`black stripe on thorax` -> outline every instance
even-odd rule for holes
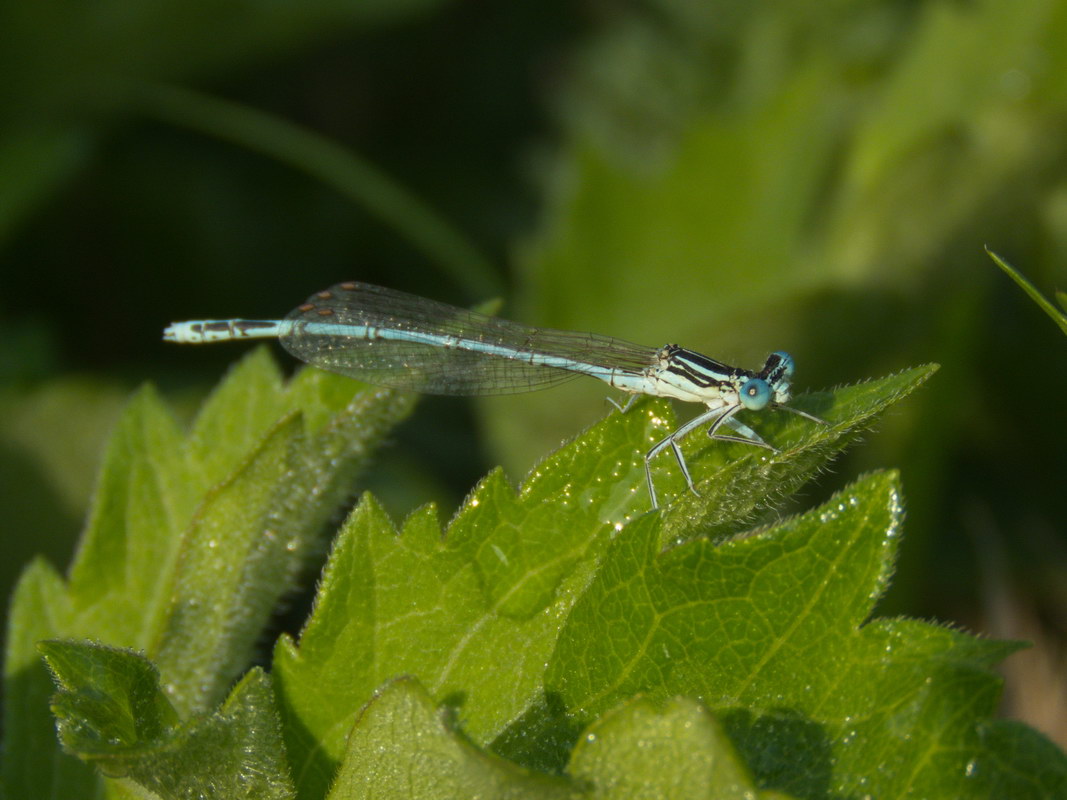
[[[684,377],[695,385],[705,387],[719,384],[723,381],[740,377],[749,378],[755,376],[750,371],[728,365],[696,352],[674,345],[669,345],[664,349],[669,362],[669,370]]]

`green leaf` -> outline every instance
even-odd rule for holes
[[[286,719],[287,743],[300,795],[314,797],[324,791],[338,765],[353,716],[380,685],[400,674],[415,675],[436,700],[457,704],[465,732],[482,747],[503,736],[503,749],[521,745],[510,736],[544,712],[543,671],[572,605],[581,594],[609,541],[633,519],[651,520],[644,470],[643,444],[657,440],[672,429],[666,402],[645,402],[626,414],[614,413],[544,460],[516,492],[498,471],[490,474],[475,490],[443,533],[431,508],[410,516],[399,533],[372,499],[367,498],[355,509],[336,541],[323,577],[315,610],[297,645],[284,636],[275,650],[274,671]],[[830,428],[783,413],[780,424],[801,424],[815,443],[783,452],[781,481],[794,460],[803,476],[820,467],[876,412],[913,389],[934,370],[930,367],[818,398],[813,410],[832,405],[843,420]],[[770,502],[780,490],[766,476],[735,510],[735,517]],[[735,481],[721,448],[699,450],[690,464],[698,476],[710,462]],[[670,509],[661,530],[692,532],[697,522],[673,523]],[[714,472],[699,485],[710,492],[722,475]],[[751,460],[754,448],[741,446],[733,456]],[[675,466],[664,457],[656,472]]]
[[[988,785],[1012,786],[1005,796],[1024,797],[1062,789],[1063,758],[1056,769],[1022,774],[1013,755],[989,746],[1000,682],[990,667],[1019,645],[986,641],[934,625],[902,619],[870,619],[874,604],[886,588],[900,535],[903,509],[896,475],[885,473],[867,476],[820,508],[755,535],[718,545],[697,539],[661,554],[658,519],[649,516],[628,527],[612,544],[595,579],[569,616],[546,674],[546,687],[573,721],[588,722],[637,692],[664,699],[679,694],[700,697],[717,715],[761,786],[806,796],[988,796]]]
[[[129,778],[165,800],[193,800],[197,798],[252,798],[256,800],[287,800],[295,796],[288,772],[269,678],[257,669],[249,672],[218,711],[179,724],[176,711],[163,692],[155,666],[135,652],[85,642],[49,641],[39,647],[60,688],[51,705],[57,719],[60,740],[68,751],[98,765],[106,775]]]
[[[486,744],[541,699],[541,676],[563,618],[586,582],[610,536],[648,508],[642,460],[633,443],[647,440],[654,425],[643,413],[610,416],[566,447],[548,457],[517,493],[498,470],[486,477],[472,493],[443,534],[432,507],[412,514],[399,532],[369,496],[358,505],[336,539],[320,585],[316,606],[297,646],[284,636],[275,649],[274,670],[290,735],[287,742],[300,794],[313,797],[325,790],[339,762],[355,713],[384,682],[404,673],[417,676],[437,700],[449,698],[462,705],[463,728],[476,744]]]
[[[1008,262],[987,247],[986,252],[995,263],[1024,290],[1031,299],[1067,334],[1067,316],[1049,300],[1024,276]],[[1067,309],[1063,292],[1058,292],[1057,296],[1061,306]]]
[[[363,710],[349,737],[343,764],[327,798],[331,800],[356,800],[360,798],[379,800],[453,800],[457,798],[491,798],[498,800],[574,800],[586,795],[566,780],[531,773],[505,760],[482,752],[449,727],[425,690],[415,680],[403,679],[386,686]]]
[[[673,484],[675,500],[665,511],[663,542],[680,542],[693,535],[720,537],[737,531],[740,523],[750,522],[754,513],[768,508],[782,498],[792,494],[870,426],[882,411],[910,394],[936,372],[938,365],[932,364],[906,370],[895,375],[825,392],[804,394],[789,404],[829,422],[825,426],[783,411],[764,412],[759,419],[760,435],[779,449],[778,454],[746,444],[726,444],[708,440],[697,431],[688,438],[691,447],[695,438],[701,445],[693,455],[686,455],[700,496],[687,491],[674,463],[661,457],[658,471],[653,471],[658,487],[665,483],[665,494]],[[667,479],[661,478],[665,460],[672,473]]]
[[[206,404],[186,437],[151,388],[140,391],[129,404],[109,442],[87,525],[66,584],[41,562],[25,571],[16,593],[5,670],[6,693],[38,698],[47,695],[49,681],[37,661],[34,644],[42,639],[89,638],[146,652],[158,667],[180,716],[213,708],[249,663],[263,626],[317,549],[326,522],[350,492],[351,478],[389,429],[410,410],[413,399],[309,369],[302,372],[286,386],[265,350],[256,350],[236,367]],[[4,760],[4,781],[14,796],[48,793],[70,796],[89,794],[89,775],[65,758],[52,767],[43,731],[52,727],[45,705],[9,703],[4,725],[11,734]],[[17,760],[9,755],[20,751],[28,757]]]
[[[315,610],[302,634],[299,648],[284,635],[275,649],[273,670],[279,691],[294,775],[301,797],[322,796],[340,762],[348,733],[358,710],[385,681],[402,674],[416,675],[436,700],[457,704],[465,731],[475,744],[484,745],[540,697],[541,675],[552,650],[559,624],[588,579],[594,552],[603,548],[610,525],[572,513],[570,526],[554,504],[525,507],[497,471],[481,484],[443,538],[432,508],[413,514],[399,535],[371,497],[360,503],[338,537],[322,580]],[[508,552],[508,530],[518,539],[527,535],[531,553]],[[506,578],[493,571],[492,561],[511,570]]]
[[[147,743],[162,737],[178,724],[178,714],[159,687],[159,674],[152,663],[134,652],[92,643],[63,640],[49,640],[39,643],[38,648],[59,686],[59,691],[52,700],[52,708],[58,720],[59,738],[67,749],[89,759],[118,762],[114,760],[118,753],[135,753]],[[112,768],[105,770],[112,774],[126,774],[127,770]]]
[[[643,412],[611,416],[545,460],[516,493],[498,470],[482,480],[443,534],[431,507],[410,516],[399,533],[371,497],[359,504],[337,538],[322,579],[314,612],[297,645],[283,636],[274,653],[274,672],[286,717],[287,743],[300,795],[314,798],[324,792],[338,765],[354,715],[380,685],[401,674],[416,675],[436,700],[460,704],[464,730],[476,744],[486,745],[542,701],[541,677],[562,621],[585,585],[611,535],[648,508],[642,457],[633,444],[647,440],[658,425]]]
[[[284,635],[274,649],[273,675],[280,730],[264,676],[252,670],[226,705],[210,715],[225,679],[242,669],[262,618],[291,579],[294,557],[310,546],[338,477],[409,402],[310,371],[283,389],[270,360],[253,354],[208,403],[186,439],[147,394],[132,405],[109,451],[86,542],[68,587],[43,564],[30,568],[18,590],[8,683],[40,701],[27,648],[56,629],[104,628],[111,602],[139,602],[160,676],[140,655],[85,643],[51,642],[44,649],[62,688],[54,704],[66,748],[162,797],[194,796],[212,781],[223,787],[245,764],[279,796],[362,796],[378,787],[399,798],[422,784],[444,791],[639,797],[645,789],[691,796],[695,785],[728,792],[777,791],[807,796],[860,794],[954,797],[996,785],[1019,797],[1057,789],[1067,769],[1060,758],[1039,771],[1020,769],[1043,748],[1039,736],[990,721],[1000,686],[990,667],[1015,647],[908,620],[870,620],[888,580],[900,533],[902,503],[894,474],[871,475],[817,510],[752,535],[716,543],[672,508],[649,514],[641,445],[664,435],[666,403],[652,402],[607,418],[543,461],[516,492],[496,470],[479,485],[443,532],[431,507],[412,514],[399,532],[370,496],[357,505],[334,543],[311,617],[297,645]],[[831,418],[829,427],[792,415],[767,415],[784,486],[822,465],[870,418],[933,373],[928,367],[825,395],[798,397],[797,407]],[[773,479],[754,472],[741,481],[723,449],[702,443],[689,461],[705,493],[727,481],[751,495],[704,530],[719,537],[777,497]],[[84,562],[154,568],[166,591],[138,575],[122,582]],[[47,776],[59,794],[88,794],[88,777],[77,770]],[[12,731],[46,741],[30,706],[14,703]],[[152,544],[160,529],[175,529],[183,547],[172,558]],[[527,772],[562,772],[568,764],[574,784]],[[15,769],[8,786],[40,786]],[[111,637],[138,630],[127,621],[114,623]],[[100,587],[94,603],[79,582]],[[749,447],[735,459],[755,462]],[[442,724],[439,704],[455,717]]]
[[[786,797],[777,793],[759,792],[747,768],[737,755],[722,727],[700,703],[686,698],[676,698],[660,704],[639,697],[604,715],[586,730],[575,748],[567,772],[593,785],[589,798],[685,798],[689,800],[746,800],[752,798]]]

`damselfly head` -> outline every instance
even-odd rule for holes
[[[795,364],[793,358],[787,353],[780,351],[776,351],[769,356],[758,376],[773,385],[781,381],[789,382],[795,371]]]
[[[791,396],[790,389],[790,381],[795,371],[795,364],[790,354],[780,351],[776,351],[769,356],[758,376],[769,385],[774,394],[773,401],[776,405],[782,405],[788,402]]]

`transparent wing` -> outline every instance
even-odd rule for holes
[[[654,364],[658,350],[599,335],[529,327],[394,290],[357,282],[344,282],[316,295],[285,317],[288,324],[280,339],[284,347],[298,358],[321,368],[369,382],[429,394],[460,395],[509,394],[546,388],[584,373],[596,375],[612,368],[634,373]]]

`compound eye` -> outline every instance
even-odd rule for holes
[[[767,382],[760,378],[751,378],[742,385],[740,392],[740,401],[743,407],[749,410],[760,410],[766,407],[771,400],[772,392]]]
[[[793,376],[795,371],[795,363],[792,357],[786,352],[778,351],[772,354],[772,357],[777,356],[779,360],[778,368],[781,372],[781,376],[788,382]]]

